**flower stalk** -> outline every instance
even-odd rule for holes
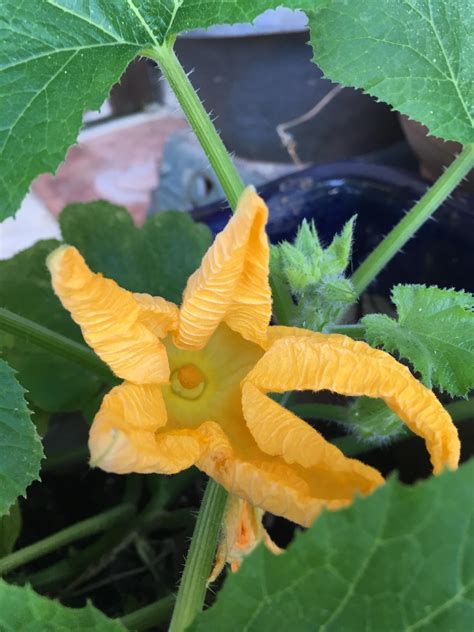
[[[169,632],[183,632],[202,608],[204,603],[208,580],[217,546],[217,540],[220,530],[227,499],[227,492],[211,478],[207,485],[198,516],[178,592]]]
[[[235,210],[239,198],[245,187],[243,182],[223,142],[177,57],[170,43],[165,42],[162,46],[144,50],[143,54],[151,58],[158,63],[164,75],[168,81],[182,108],[210,163],[220,182],[231,208]]]
[[[23,565],[48,554],[71,543],[84,538],[107,530],[116,525],[131,519],[135,512],[135,506],[127,502],[95,516],[77,523],[39,541],[12,553],[6,556],[0,560],[0,576],[6,574]]]

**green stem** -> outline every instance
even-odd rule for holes
[[[211,119],[205,110],[187,75],[176,56],[172,47],[166,41],[163,46],[145,50],[143,54],[150,57],[158,63],[164,75],[168,81],[176,96],[207,157],[221,184],[231,208],[235,210],[239,198],[245,186]]]
[[[6,556],[0,560],[0,576],[12,571],[18,567],[50,553],[72,542],[98,533],[104,531],[121,522],[129,520],[134,514],[135,507],[127,502],[112,509],[85,520],[77,523],[20,550],[14,552]]]
[[[288,325],[292,324],[295,305],[289,291],[284,283],[273,275],[270,279],[273,303],[272,309],[279,325]]]
[[[142,632],[155,627],[167,621],[172,611],[175,600],[175,595],[169,595],[154,603],[139,609],[125,616],[121,617],[120,621],[125,627],[136,632]]]
[[[227,498],[227,492],[211,478],[207,485],[198,516],[180,584],[174,609],[169,632],[183,632],[202,608],[204,603],[208,579],[210,574],[215,553],[217,540],[220,530]]]
[[[361,294],[377,275],[417,231],[431,216],[469,172],[474,165],[474,145],[467,145],[441,176],[428,190],[409,212],[405,216],[388,234],[353,274],[352,280],[357,294]]]
[[[109,382],[116,381],[116,379],[104,363],[98,358],[94,352],[83,345],[74,341],[43,326],[8,310],[4,308],[0,308],[0,330],[7,332],[67,359],[71,360],[96,373]]]

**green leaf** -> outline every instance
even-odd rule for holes
[[[383,400],[366,397],[358,397],[350,407],[349,421],[346,424],[352,432],[362,440],[369,443],[380,444],[389,442],[399,437],[407,434],[407,427],[397,415],[387,406]]]
[[[462,0],[342,0],[329,0],[326,7],[310,15],[311,42],[314,52],[314,60],[329,78],[344,85],[359,88],[389,104],[404,114],[426,125],[433,135],[465,144],[474,142],[474,65],[472,61],[474,50],[474,3]]]
[[[42,411],[54,412],[77,410],[100,389],[100,379],[79,365],[49,353],[26,341],[9,336],[0,338],[0,348],[5,358],[18,372],[20,381],[28,391],[28,398]],[[19,253],[9,260],[0,261],[0,305],[78,342],[84,342],[80,330],[63,308],[52,289],[50,276],[45,263],[47,255],[61,243],[53,239],[39,242],[32,247]]]
[[[59,218],[64,241],[78,248],[92,269],[114,279],[124,288],[137,292],[144,292],[180,303],[188,277],[199,267],[202,257],[211,243],[211,233],[205,225],[195,223],[187,213],[175,212],[158,213],[149,217],[142,228],[137,228],[125,209],[102,201],[85,204],[74,204],[66,208]]]
[[[245,630],[249,632],[273,632],[285,623],[294,632],[339,632],[343,631],[426,632],[463,632],[472,628],[474,613],[474,505],[472,501],[472,487],[474,480],[474,460],[454,472],[449,472],[410,487],[402,485],[393,478],[369,497],[357,500],[347,509],[332,513],[324,513],[307,532],[298,535],[283,555],[275,556],[263,548],[258,549],[243,565],[239,572],[228,577],[213,607],[199,615],[189,632]]]
[[[39,595],[29,586],[22,587],[10,585],[3,580],[0,580],[0,629],[4,632],[72,632],[82,632],[86,630],[93,632],[125,632],[126,628],[118,621],[110,619],[89,603],[82,609],[65,607],[55,600],[51,600]]]
[[[379,314],[365,316],[362,320],[367,330],[367,339],[370,344],[383,346],[390,353],[396,352],[403,358],[407,359],[421,375],[425,383],[431,388],[433,385],[453,396],[465,396],[474,386],[474,296],[464,292],[420,285],[398,285],[392,289],[392,299],[397,308],[398,320]]]
[[[18,499],[11,507],[8,513],[1,517],[0,518],[0,558],[5,556],[12,552],[21,531],[22,521]]]
[[[130,61],[134,59],[143,48],[161,44],[175,14],[177,0],[79,0],[37,0],[33,3],[2,0],[0,10],[0,220],[14,214],[34,177],[44,172],[54,171],[64,158],[68,147],[74,143],[82,123],[83,112],[87,109],[97,110],[106,98],[111,86],[118,80]]]
[[[19,496],[25,494],[27,488],[34,480],[38,480],[41,460],[43,456],[42,444],[31,420],[24,396],[24,390],[15,378],[14,371],[4,360],[0,359],[0,508],[0,516],[4,515]]]

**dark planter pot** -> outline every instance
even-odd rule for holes
[[[216,124],[227,147],[241,157],[258,161],[291,162],[288,152],[282,145],[277,132],[277,126],[301,116],[315,106],[335,85],[322,77],[322,72],[312,61],[312,50],[308,43],[309,33],[303,28],[288,29],[282,24],[283,31],[226,36],[207,31],[178,38],[175,47],[180,60],[187,71],[192,71],[190,78],[206,107],[216,119]],[[381,150],[403,138],[396,115],[389,107],[354,89],[343,89],[317,116],[290,129],[295,139],[297,152],[303,163],[320,163],[344,159]]]

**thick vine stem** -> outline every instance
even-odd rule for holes
[[[198,516],[180,584],[170,626],[169,632],[183,632],[190,624],[203,607],[207,586],[207,581],[210,575],[213,559],[216,551],[217,541],[221,526],[227,498],[227,492],[211,478],[207,485]]]
[[[415,205],[387,235],[354,273],[352,279],[355,291],[360,295],[386,265],[429,218],[453,191],[474,166],[474,145],[467,145],[441,176],[427,191]]]
[[[30,320],[12,312],[4,308],[0,308],[0,330],[11,334],[34,344],[46,350],[73,361],[79,364],[85,368],[97,374],[107,381],[113,383],[117,381],[106,365],[98,358],[94,352],[85,346]]]
[[[46,555],[60,548],[78,540],[104,531],[116,525],[129,520],[135,514],[135,506],[127,502],[112,509],[77,523],[39,541],[33,544],[18,550],[4,557],[0,561],[0,576],[9,572],[22,565]]]

